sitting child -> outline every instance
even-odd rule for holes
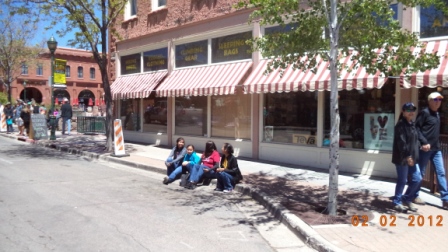
[[[181,174],[183,170],[189,170],[191,169],[187,166],[192,166],[199,163],[200,162],[200,158],[196,153],[194,150],[194,146],[192,145],[188,145],[186,149],[187,153],[184,157],[182,164],[175,169],[169,176],[164,178],[163,183],[163,184],[167,185],[172,182]]]

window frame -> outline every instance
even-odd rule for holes
[[[414,8],[414,13],[413,13],[416,18],[414,19],[413,26],[413,31],[417,33],[418,33],[419,39],[421,41],[422,41],[443,40],[448,39],[448,35],[430,37],[426,37],[422,38],[420,35],[421,31],[421,21],[422,7],[420,6],[418,6]]]
[[[137,5],[138,7],[137,0],[130,0],[128,1],[127,2],[125,6],[124,19],[125,20],[127,20],[132,19],[137,17],[138,10]],[[135,14],[134,12],[135,10]]]
[[[40,63],[38,65],[37,63],[36,70],[36,76],[43,76],[43,65],[44,64]]]
[[[65,72],[66,78],[70,78],[71,76],[71,67],[68,65],[66,65]]]
[[[151,0],[151,5],[152,11],[154,11],[164,8],[166,8],[167,4],[167,1],[165,0],[165,4],[164,5],[160,5],[160,0]]]
[[[82,66],[78,66],[77,71],[77,75],[79,79],[83,79],[83,67]]]
[[[90,71],[90,79],[93,80],[97,77],[95,75],[96,73],[95,68],[93,67],[91,67],[89,73]]]

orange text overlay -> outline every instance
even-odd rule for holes
[[[443,216],[441,215],[434,216],[432,215],[427,216],[419,215],[409,215],[408,218],[407,226],[412,227],[421,227],[426,226],[443,227]],[[396,222],[397,216],[395,215],[381,215],[379,219],[379,225],[383,227],[390,226],[388,227],[393,227],[397,226]],[[366,215],[353,215],[351,219],[351,224],[354,226],[366,227],[369,226],[369,217]]]

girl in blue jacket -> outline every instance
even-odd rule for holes
[[[168,185],[168,184],[173,182],[182,172],[185,168],[185,171],[188,170],[188,166],[192,166],[199,163],[200,162],[200,158],[196,153],[194,150],[194,146],[192,145],[188,145],[186,149],[187,153],[184,158],[182,164],[175,169],[169,176],[164,178],[163,183],[163,184]]]

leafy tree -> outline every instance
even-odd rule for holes
[[[9,102],[12,102],[11,97],[11,83],[15,81],[22,73],[21,68],[23,63],[28,66],[33,65],[36,63],[39,53],[43,51],[39,45],[31,46],[27,43],[34,37],[36,29],[36,23],[31,20],[29,20],[22,16],[13,15],[9,10],[8,5],[2,5],[2,9],[0,11],[0,81],[7,91],[7,98]]]
[[[358,0],[348,1],[326,0],[243,0],[237,4],[239,8],[254,8],[250,21],[258,20],[263,25],[278,24],[282,26],[290,22],[298,25],[288,31],[253,39],[254,49],[262,51],[263,56],[273,59],[268,66],[268,72],[274,69],[284,69],[291,64],[294,69],[316,70],[321,62],[315,59],[322,58],[329,64],[331,80],[330,109],[331,120],[330,145],[329,187],[327,211],[329,215],[336,215],[337,205],[339,162],[339,124],[338,85],[337,81],[339,73],[346,67],[338,61],[339,56],[350,56],[358,66],[364,66],[369,73],[373,74],[379,71],[385,76],[391,76],[408,75],[413,72],[436,68],[440,61],[436,54],[426,53],[422,50],[416,55],[411,54],[411,48],[416,46],[425,47],[418,40],[418,35],[401,28],[398,21],[393,18],[393,12],[389,7],[395,1],[389,0]],[[447,13],[446,0],[402,0],[403,6],[412,7],[419,5],[426,7],[433,4]],[[308,60],[302,61],[305,56]],[[383,53],[377,53],[380,49]]]
[[[108,31],[112,30],[113,20],[119,15],[123,13],[127,0],[73,0],[69,1],[63,0],[6,0],[15,3],[17,13],[28,15],[30,17],[40,17],[40,20],[46,20],[50,21],[50,27],[59,24],[65,24],[64,28],[56,32],[60,36],[64,36],[69,32],[75,31],[74,37],[68,41],[70,46],[91,50],[94,58],[99,67],[101,74],[106,103],[106,134],[107,138],[106,147],[108,151],[113,151],[113,135],[112,100],[108,70],[107,41]],[[97,49],[100,45],[101,50]]]

